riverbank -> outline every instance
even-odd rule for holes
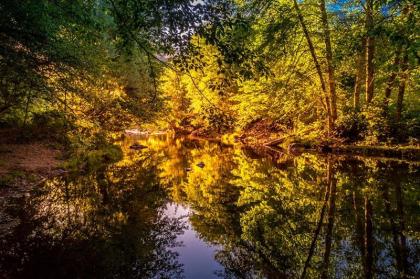
[[[377,145],[355,144],[346,144],[333,139],[328,141],[315,141],[285,138],[280,138],[263,143],[264,146],[275,147],[280,147],[289,151],[294,152],[315,151],[321,153],[343,154],[373,157],[394,158],[404,160],[420,161],[420,146],[412,145]]]
[[[359,144],[361,145],[353,144],[354,145],[340,143],[336,141],[325,142],[303,141],[295,141],[289,140],[286,145],[281,139],[273,140],[263,144],[264,146],[271,147],[281,147],[293,153],[309,151],[313,152],[352,155],[355,155],[369,157],[373,157],[394,158],[403,160],[420,161],[420,146],[408,145],[367,145]]]
[[[288,135],[270,131],[265,124],[244,132],[241,134],[213,134],[209,137],[205,135],[203,136],[196,133],[192,133],[188,136],[194,139],[209,140],[213,141],[217,140],[229,144],[241,144],[248,146],[259,148],[263,147],[268,148],[274,148],[281,152],[296,154],[303,152],[332,153],[332,154],[353,155],[369,157],[388,158],[393,158],[401,160],[420,161],[420,144],[369,145],[361,143],[347,144],[338,139],[330,138],[318,138],[314,139],[309,137],[302,137],[294,135]]]
[[[58,144],[40,140],[21,141],[17,135],[16,131],[2,130],[0,142],[0,196],[18,192],[25,192],[45,179],[61,174],[63,171],[60,167],[63,161],[63,152],[58,146]]]

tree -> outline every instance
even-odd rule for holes
[[[375,49],[374,26],[374,0],[367,0],[365,5],[366,15],[365,21],[366,37],[366,59],[365,63],[366,71],[365,88],[366,102],[369,103],[372,101],[374,94],[374,61]]]

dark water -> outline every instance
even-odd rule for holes
[[[305,154],[293,157],[267,150],[257,151],[202,141],[191,141],[161,137],[139,139],[148,148],[141,151],[130,151],[128,140],[122,145],[126,155],[123,160],[93,173],[68,175],[50,180],[29,195],[1,198],[0,243],[0,278],[277,278],[419,278],[420,232],[420,177],[419,164],[393,161],[386,161]]]

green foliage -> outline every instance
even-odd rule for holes
[[[366,142],[376,144],[380,142],[386,142],[392,140],[393,130],[393,126],[392,119],[387,108],[384,103],[380,100],[376,99],[373,103],[369,105],[364,107],[362,114],[367,123],[367,129],[365,137]]]
[[[77,150],[71,155],[71,159],[64,163],[63,167],[70,170],[75,171],[82,171],[89,172],[96,171],[103,168],[112,163],[117,162],[122,159],[123,155],[121,148],[119,146],[107,144],[107,145],[98,146],[94,149],[89,149],[88,151],[85,147],[82,152],[82,150]]]
[[[405,141],[407,140],[411,140],[414,144],[418,144],[420,140],[420,107],[415,107],[409,110],[408,110],[403,113],[402,120],[400,124],[397,128],[397,133],[401,140]]]
[[[165,102],[163,120],[168,123],[168,127],[175,128],[182,126],[191,126],[195,129],[201,129],[202,131],[222,133],[229,131],[233,128],[235,117],[234,111],[232,110],[230,97],[234,95],[237,89],[235,85],[229,77],[228,73],[220,71],[220,53],[215,47],[208,44],[203,44],[202,38],[195,38],[193,41],[200,45],[202,60],[205,65],[202,69],[189,70],[184,72],[174,66],[170,68],[166,69],[161,79],[161,85],[160,90],[163,91]],[[171,111],[168,118],[167,110]]]
[[[368,128],[368,121],[365,117],[365,115],[358,111],[352,108],[348,108],[344,110],[342,115],[338,120],[336,124],[336,135],[339,137],[344,139],[349,142],[356,142],[363,139]]]
[[[210,107],[204,109],[204,117],[207,119],[208,123],[208,129],[212,130],[216,130],[219,133],[223,133],[228,131],[232,129],[234,121],[232,116],[228,115],[222,111],[216,108]]]
[[[386,143],[407,142],[410,138],[413,140],[419,138],[419,130],[420,124],[417,110],[411,110],[404,113],[401,122],[397,123],[394,118],[395,110],[392,106],[387,106],[382,100],[375,100],[368,106],[362,107],[362,111],[355,110],[352,108],[345,108],[337,122],[336,131],[337,136],[349,142],[364,142],[370,144]]]
[[[33,138],[38,138],[45,139],[52,138],[59,142],[67,142],[66,136],[68,131],[74,129],[74,123],[71,119],[67,119],[67,115],[61,111],[51,110],[53,111],[40,112],[34,113],[30,122],[24,129],[32,134],[30,137]]]
[[[313,138],[327,134],[327,124],[336,121],[337,135],[353,142],[364,140],[369,143],[400,142],[419,137],[418,112],[419,108],[418,93],[419,78],[416,40],[411,31],[417,30],[418,8],[409,1],[394,4],[376,3],[372,30],[368,30],[364,24],[367,15],[358,2],[337,3],[335,10],[327,9],[326,14],[332,50],[325,50],[326,33],[319,16],[320,10],[309,2],[274,1],[200,1],[184,0],[168,1],[143,0],[69,1],[25,0],[20,1],[6,1],[0,5],[0,12],[4,15],[0,20],[0,125],[4,127],[16,124],[49,128],[57,133],[80,133],[87,138],[99,132],[112,133],[155,121],[164,128],[183,129],[189,131],[200,129],[209,133],[223,133],[244,130],[258,122],[270,122],[279,126],[284,133]],[[362,74],[365,70],[363,39],[368,35],[381,47],[375,50],[374,77],[373,82],[375,102],[363,101],[366,84]],[[322,76],[326,85],[332,76],[328,74],[329,68],[333,68],[335,76],[338,118],[334,119],[327,113],[331,102],[326,98],[330,88],[321,89]],[[311,54],[308,38],[319,61],[320,77],[315,70],[314,59]],[[355,104],[352,96],[357,90],[361,92],[359,104]],[[43,119],[38,116],[50,111],[58,112]],[[302,22],[306,23],[307,30],[303,30]],[[57,118],[55,122],[46,118]]]
[[[243,132],[257,123],[271,122],[281,126],[281,132],[317,141],[327,135],[328,119],[326,94],[330,94],[328,86],[329,78],[325,58],[325,34],[319,31],[323,23],[319,20],[319,9],[308,3],[297,3],[308,30],[304,33],[292,1],[251,1],[236,1],[236,15],[221,19],[219,25],[209,27],[210,35],[202,34],[191,39],[196,51],[189,61],[189,67],[175,68],[185,75],[182,95],[188,99],[188,123],[218,131],[218,125],[213,125],[207,120],[214,118],[207,107],[212,103],[231,119],[235,128]],[[393,142],[404,142],[409,138],[418,138],[416,114],[418,110],[418,72],[413,51],[416,45],[408,28],[415,28],[414,20],[419,16],[418,10],[409,2],[389,6],[387,13],[376,13],[374,20],[374,30],[367,30],[364,25],[366,14],[358,2],[338,3],[335,10],[327,10],[327,19],[331,33],[330,38],[332,46],[331,61],[335,76],[338,116],[335,123],[336,131],[329,131],[330,136],[337,135],[348,142],[378,144]],[[365,84],[364,38],[369,34],[380,47],[375,50],[374,102],[365,101]],[[316,73],[313,59],[308,48],[307,35],[311,39],[326,86],[325,92],[322,91],[319,77]],[[385,92],[394,74],[390,97],[385,98]],[[233,86],[215,86],[214,80],[220,78],[224,83]],[[397,120],[397,109],[403,110],[401,122]],[[359,91],[359,100],[356,105],[353,94]],[[386,5],[379,2],[375,7],[378,11]],[[402,61],[405,50],[407,54],[406,66]],[[196,84],[188,79],[191,72]],[[219,97],[211,93],[216,87]],[[175,92],[165,85],[163,90]],[[402,98],[402,104],[398,103],[398,98]],[[266,130],[266,135],[274,132]],[[400,61],[398,66],[395,61]]]

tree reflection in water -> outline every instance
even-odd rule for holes
[[[23,199],[20,203],[23,208],[12,208],[21,221],[14,231],[3,238],[0,264],[7,277],[136,278],[171,278],[182,277],[183,267],[177,260],[177,236],[187,228],[183,220],[164,215],[165,204],[175,202],[190,209],[189,221],[196,234],[201,240],[218,249],[214,257],[223,267],[216,275],[227,278],[413,278],[419,275],[419,199],[420,172],[418,163],[307,154],[295,157],[270,151],[266,154],[253,150],[202,141],[152,137],[138,140],[149,148],[140,152],[128,150],[129,141],[122,143],[126,157],[120,162],[93,174],[71,175],[48,182],[39,194]],[[203,168],[196,166],[201,162],[205,163]]]
[[[71,175],[49,181],[39,194],[21,200],[16,204],[24,208],[15,208],[21,223],[12,234],[5,236],[1,243],[0,269],[4,278],[182,278],[182,266],[177,260],[177,254],[172,248],[180,245],[175,239],[185,228],[185,222],[177,218],[169,218],[163,214],[167,200],[166,191],[161,188],[155,172],[147,158],[127,166],[120,167],[116,166],[105,167],[96,173],[81,175]]]

